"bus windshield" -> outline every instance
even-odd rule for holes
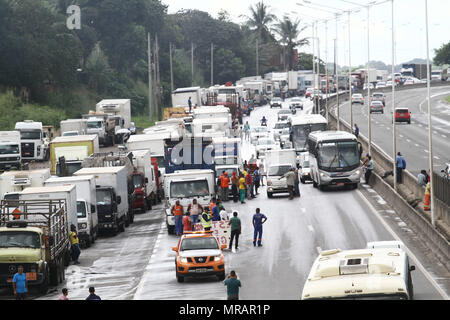
[[[358,145],[356,141],[344,141],[340,142],[329,142],[321,143],[318,148],[318,159],[319,169],[330,172],[335,171],[350,171],[356,169],[360,164],[360,160],[358,148]]]
[[[292,130],[292,138],[295,150],[298,152],[301,151],[306,151],[308,150],[307,139],[309,135],[309,133],[316,131],[326,131],[327,129],[327,124],[323,123],[324,124],[314,124],[298,125],[293,127]]]

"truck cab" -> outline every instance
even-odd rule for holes
[[[14,168],[20,171],[21,167],[21,162],[22,158],[21,153],[21,142],[20,133],[16,131],[4,131],[0,133],[0,171],[4,170],[8,170]]]
[[[120,218],[118,212],[118,207],[124,200],[120,196],[116,195],[115,189],[111,187],[101,186],[97,186],[96,190],[98,221],[99,227],[100,229],[113,230],[113,233],[116,234],[120,231],[124,231],[124,223],[121,223]]]
[[[22,160],[32,160],[47,161],[49,158],[49,140],[44,133],[42,123],[40,122],[35,122],[31,120],[26,120],[22,122],[17,122],[15,125],[15,130],[20,132]]]
[[[99,139],[99,143],[105,146],[114,146],[115,126],[115,120],[111,118],[106,114],[90,114],[86,115],[83,115],[83,118],[87,119],[87,135],[98,135]]]

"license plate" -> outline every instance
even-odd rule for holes
[[[200,268],[195,270],[197,271],[195,272],[199,273],[203,273],[207,272],[207,269],[205,268]]]
[[[37,274],[34,272],[29,272],[31,273],[26,273],[26,279],[29,281],[33,281],[37,280]]]
[[[337,183],[337,186],[341,187],[339,186],[345,186],[345,183]]]

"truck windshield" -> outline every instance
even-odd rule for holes
[[[61,164],[57,163],[56,170],[56,174],[58,177],[69,176],[73,176],[74,173],[78,171],[82,168],[82,163],[80,162],[66,162],[67,172],[64,173],[64,175],[61,171],[60,165]]]
[[[18,247],[31,248],[37,249],[40,248],[40,238],[39,234],[35,232],[19,231],[13,231],[9,232],[0,232],[0,248]]]
[[[41,138],[41,131],[20,131],[21,137],[21,139],[26,140],[40,140]]]
[[[222,175],[224,170],[226,172],[227,172],[229,178],[231,178],[233,176],[233,172],[237,174],[237,169],[235,168],[224,168],[220,169],[217,169],[216,172],[216,176],[218,177]]]
[[[206,180],[197,180],[195,181],[186,181],[172,182],[170,186],[170,196],[173,198],[179,198],[200,197],[209,196],[209,191],[208,184]]]
[[[77,217],[80,218],[85,218],[86,216],[86,209],[85,202],[81,201],[77,201]]]
[[[358,145],[356,141],[350,141],[346,142],[338,142],[320,143],[318,150],[318,163],[321,170],[332,172],[333,171],[349,171],[354,169],[358,167],[360,163],[359,151],[358,150]]]
[[[308,146],[306,142],[309,135],[309,133],[316,131],[326,131],[327,129],[327,124],[322,123],[324,124],[312,124],[298,125],[293,127],[292,130],[292,138],[295,150],[298,151],[303,151],[307,150]]]
[[[160,157],[156,157],[157,162],[158,164],[158,168],[165,168],[165,166],[164,157],[162,156],[158,156]]]
[[[285,165],[281,166],[273,166],[269,167],[268,176],[282,176],[291,170],[292,166],[288,165]]]
[[[100,121],[88,121],[87,124],[87,128],[90,129],[98,129],[102,128],[102,122]]]
[[[19,154],[19,146],[17,145],[0,145],[0,155],[13,154]]]
[[[219,249],[217,241],[212,237],[200,237],[198,238],[187,238],[183,240],[180,247],[180,251],[192,250]]]
[[[97,205],[103,206],[110,205],[112,204],[111,193],[107,190],[96,190]]]
[[[133,175],[132,180],[134,188],[141,188],[142,186],[142,176],[137,174],[135,175]]]

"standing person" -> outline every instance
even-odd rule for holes
[[[225,208],[223,207],[221,207],[220,212],[220,220],[223,221],[228,221],[230,220],[229,215]]]
[[[212,226],[212,218],[209,208],[205,208],[201,216],[201,222],[203,227],[205,231],[210,231]]]
[[[250,173],[246,173],[248,174],[245,176],[247,192],[247,197],[248,199],[252,199],[254,198],[253,185],[253,180]]]
[[[209,210],[211,213],[213,209],[216,205],[216,199],[214,198],[213,197],[209,205]]]
[[[259,169],[257,166],[256,169],[253,173],[253,179],[255,188],[255,192],[257,196],[258,194],[258,190],[260,186],[260,178],[261,180]]]
[[[359,136],[359,134],[360,130],[357,124],[355,124],[355,129],[354,134],[356,137],[357,139]]]
[[[422,187],[426,187],[427,183],[428,183],[427,176],[427,172],[425,170],[421,170],[421,171],[418,176],[418,185]]]
[[[220,201],[217,201],[211,212],[212,216],[212,221],[220,221]]]
[[[63,288],[62,290],[62,294],[59,298],[58,300],[69,300],[68,297],[68,290],[67,288]]]
[[[243,204],[245,203],[246,193],[246,181],[243,175],[244,174],[240,174],[239,181],[239,186],[240,198],[241,204]]]
[[[192,224],[195,225],[198,221],[198,217],[199,215],[202,211],[203,210],[202,206],[197,203],[197,199],[194,199],[192,204],[190,204],[187,210],[190,212],[190,216],[192,221]]]
[[[95,293],[95,289],[94,287],[90,287],[89,290],[89,296],[85,299],[88,300],[101,300],[101,298],[97,295]]]
[[[299,183],[300,183],[298,175],[299,175],[298,169],[295,167],[293,167],[294,173],[295,174],[294,179],[294,187],[295,195],[296,197],[300,197],[300,188]]]
[[[245,135],[245,140],[248,141],[249,141],[250,137],[250,126],[248,122],[249,121],[247,121],[244,127]]]
[[[190,214],[189,210],[183,218],[183,233],[187,231],[189,232],[194,230],[192,228],[192,223],[190,215]]]
[[[403,179],[402,180],[403,170],[407,169],[406,168],[406,162],[404,158],[399,151],[398,154],[396,158],[397,172],[397,183],[402,183]]]
[[[181,236],[183,227],[182,223],[183,213],[183,208],[180,204],[180,202],[178,199],[175,204],[172,208],[172,213],[174,214],[175,222],[175,228],[176,234],[177,236]]]
[[[265,186],[264,183],[264,175],[265,177],[264,165],[262,162],[259,166],[259,170],[261,179],[260,178],[261,184],[261,186]]]
[[[75,225],[72,224],[71,226],[71,230],[69,233],[69,237],[71,244],[71,249],[72,259],[74,262],[74,264],[79,264],[79,263],[78,259],[80,255],[79,240],[76,229]]]
[[[258,242],[258,247],[262,247],[262,243],[263,224],[267,221],[267,217],[263,214],[260,213],[260,208],[256,208],[256,213],[253,217],[252,221],[254,229],[254,236],[253,245],[256,246],[256,242]]]
[[[14,294],[16,298],[16,300],[25,300],[26,298],[26,294],[28,291],[28,283],[26,278],[26,274],[23,271],[23,266],[19,264],[16,275],[15,273],[12,281]]]
[[[238,197],[239,183],[239,179],[236,175],[236,173],[237,172],[233,171],[231,180],[232,188],[233,202],[238,202]]]
[[[189,113],[193,112],[192,111],[192,104],[191,97],[189,97],[188,102],[189,109]]]
[[[369,155],[368,154],[367,160],[368,160],[367,162],[365,174],[365,183],[368,184],[369,184],[369,180],[372,173],[374,169],[374,163],[371,156]]]
[[[242,286],[240,280],[237,279],[237,275],[233,269],[228,277],[224,282],[224,285],[227,286],[227,300],[239,300],[239,288]]]
[[[232,247],[234,239],[236,240],[235,243],[235,249],[237,250],[238,248],[239,236],[241,233],[241,221],[238,217],[238,212],[234,211],[236,212],[233,212],[233,217],[229,220],[229,224],[231,227],[231,234],[230,238],[229,249],[232,250]]]
[[[221,183],[221,201],[224,202],[228,201],[228,197],[230,180],[226,171],[223,171],[223,173],[220,179]]]
[[[282,178],[286,178],[286,181],[290,197],[289,199],[292,200],[294,199],[294,192],[295,178],[295,174],[293,169],[290,170],[290,171],[285,174],[281,177],[278,179],[281,180]]]

